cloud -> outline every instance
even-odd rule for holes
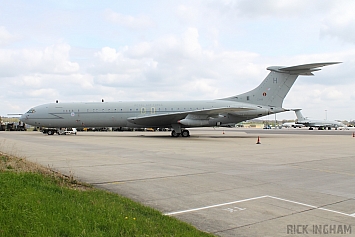
[[[80,68],[78,63],[72,62],[70,61],[69,56],[70,46],[67,44],[58,44],[56,45],[49,46],[43,49],[0,49],[0,77],[23,75],[29,73],[43,73],[66,74],[77,72]]]
[[[180,4],[176,9],[176,13],[179,20],[185,23],[192,25],[197,22],[200,16],[201,12],[202,11],[199,11],[197,6],[191,5],[186,5]]]
[[[0,26],[0,46],[1,46],[5,45],[9,43],[16,38],[15,37],[15,36],[10,33],[4,26]]]
[[[102,50],[98,52],[97,55],[100,59],[101,61],[106,62],[112,63],[112,62],[116,61],[119,57],[120,56],[119,53],[117,53],[116,49],[114,49],[109,47],[105,47],[101,49]]]
[[[343,1],[339,0],[341,1],[337,1],[337,6],[333,8],[329,14],[323,19],[320,31],[321,37],[327,36],[336,38],[344,42],[354,44],[355,40],[355,34],[352,32],[355,32],[355,17],[353,9],[355,8],[355,2]]]
[[[32,97],[51,97],[56,96],[54,97],[58,96],[58,91],[56,89],[52,88],[49,89],[47,88],[43,89],[39,89],[33,90],[28,92],[27,94]]]
[[[290,0],[286,1],[280,0],[274,0],[252,1],[242,0],[232,5],[237,9],[239,14],[243,16],[253,16],[258,18],[267,16],[271,17],[277,15],[275,16],[280,16],[289,17],[293,15],[298,15],[304,8],[305,1],[295,0]],[[231,4],[233,3],[228,3]]]
[[[242,17],[255,19],[259,19],[267,17],[271,18],[286,17],[292,17],[297,16],[305,13],[309,9],[313,7],[316,3],[311,2],[304,0],[290,0],[286,1],[282,0],[265,0],[259,1],[237,0],[238,1],[232,0],[218,1],[207,1],[203,4],[210,12],[219,12],[221,19],[238,19],[238,17]],[[192,11],[188,9],[183,10],[190,12]]]
[[[348,86],[344,85],[339,85],[329,86],[325,84],[315,84],[309,85],[305,84],[303,78],[300,78],[295,84],[292,88],[292,90],[287,96],[284,105],[285,108],[303,108],[307,109],[332,108],[349,108],[349,105],[353,103],[355,94],[352,89],[355,85],[354,83]],[[314,115],[316,118],[316,113]]]
[[[119,1],[94,3],[88,3],[86,7],[74,2],[69,5],[63,3],[35,5],[27,4],[20,9],[13,2],[3,5],[2,12],[19,12],[3,19],[0,28],[0,96],[2,103],[0,113],[14,112],[7,101],[17,104],[25,111],[32,106],[53,101],[100,101],[102,97],[107,101],[148,100],[190,100],[222,98],[242,93],[257,86],[268,74],[266,67],[276,65],[290,66],[316,62],[341,61],[343,64],[326,67],[315,73],[315,77],[300,77],[285,99],[284,106],[309,109],[305,114],[315,117],[312,112],[327,106],[328,111],[343,108],[344,117],[349,117],[355,96],[353,91],[355,76],[355,60],[353,15],[351,11],[355,6],[352,1],[294,0],[272,0],[258,1],[232,0],[184,1],[158,1],[154,7],[147,7],[148,3],[143,2],[139,4]],[[294,118],[294,112],[289,117]]]
[[[238,85],[236,78],[250,78],[249,82],[242,84],[245,86],[254,86],[260,82],[260,77],[264,76],[266,72],[265,67],[260,68],[251,62],[260,56],[254,53],[232,51],[216,51],[207,49],[203,49],[199,41],[199,34],[197,28],[189,28],[179,36],[172,35],[163,37],[151,42],[142,42],[136,45],[122,47],[117,49],[105,47],[96,53],[96,63],[88,70],[94,77],[94,82],[98,85],[129,89],[127,87],[138,88],[145,88],[151,91],[169,91],[175,95],[170,98],[174,100],[182,99],[191,91],[191,98],[206,98],[226,96],[235,94],[236,90],[232,88],[228,91],[222,91],[219,95],[217,87],[222,79],[224,84]],[[180,88],[184,90],[184,93],[178,92]],[[243,87],[239,87],[238,90],[243,90]]]
[[[105,19],[110,22],[116,24],[120,25],[127,28],[132,29],[138,30],[139,29],[145,29],[154,26],[154,24],[150,17],[143,15],[137,16],[135,17],[130,15],[126,15],[119,13],[113,11],[107,8],[104,12]]]

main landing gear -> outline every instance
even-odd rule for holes
[[[185,130],[181,130],[181,133],[178,133],[174,130],[172,130],[171,135],[173,137],[179,137],[181,135],[183,137],[189,137],[190,135],[188,130],[184,129]]]
[[[173,129],[171,133],[171,136],[174,137],[179,137],[181,135],[183,137],[189,137],[190,135],[189,131],[185,129],[183,129],[181,128],[181,124],[172,124],[172,129]]]

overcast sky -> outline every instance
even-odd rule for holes
[[[304,116],[315,119],[335,119],[346,120],[355,119],[355,0],[219,0],[173,1],[169,0],[125,1],[94,1],[84,0],[38,1],[0,0],[0,117],[12,113],[23,113],[33,106],[56,101],[65,102],[100,101],[103,97],[105,101],[190,100],[217,99],[245,92],[257,86],[268,75],[267,66],[291,66],[308,63],[323,62],[344,62],[341,64],[324,67],[312,77],[300,76],[284,100],[283,108],[302,108]],[[293,111],[276,115],[278,119],[295,119]]]

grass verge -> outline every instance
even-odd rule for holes
[[[212,236],[174,218],[168,217],[153,209],[134,202],[127,198],[101,190],[95,189],[89,186],[75,181],[71,177],[67,177],[22,159],[5,155],[0,153],[0,236]]]

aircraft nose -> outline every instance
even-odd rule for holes
[[[20,118],[20,121],[24,122],[24,121],[26,117],[26,113],[24,114],[22,114]]]

